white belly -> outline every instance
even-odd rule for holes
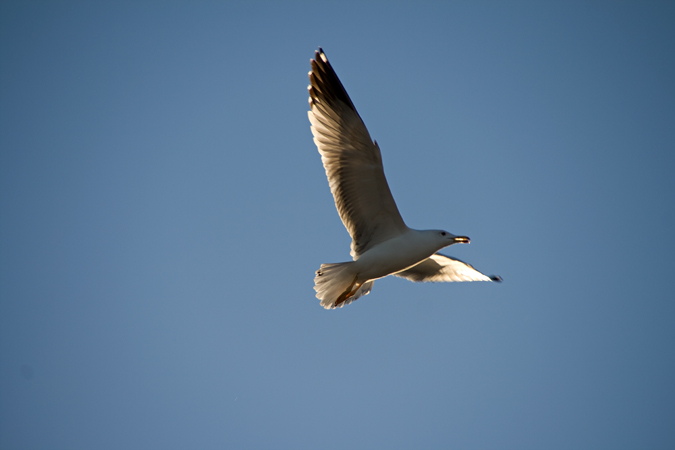
[[[406,269],[418,263],[432,255],[439,249],[437,243],[432,243],[414,230],[410,230],[406,233],[393,239],[383,242],[363,253],[355,263],[358,274],[358,282],[377,279]]]

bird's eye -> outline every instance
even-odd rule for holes
[[[442,235],[440,236],[446,236],[447,233],[444,231],[443,230],[440,234]]]

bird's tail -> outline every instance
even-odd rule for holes
[[[354,262],[343,262],[345,263],[323,264],[317,272],[314,280],[315,284],[314,288],[317,293],[315,296],[321,300],[321,305],[327,309],[332,309],[344,306],[364,295],[368,294],[372,287],[373,281],[368,281],[362,284],[357,284],[358,273],[353,269]]]

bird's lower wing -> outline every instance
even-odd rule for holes
[[[425,260],[410,268],[395,274],[394,275],[416,282],[453,282],[476,281],[494,281],[498,282],[502,281],[501,277],[493,275],[488,276],[476,270],[472,266],[457,259],[437,253]]]

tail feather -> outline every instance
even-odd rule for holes
[[[321,300],[321,306],[327,309],[334,309],[349,304],[360,297],[369,293],[372,288],[373,281],[369,281],[360,286],[355,293],[338,303],[337,302],[344,293],[354,288],[357,274],[354,270],[353,266],[354,262],[343,262],[345,263],[327,264],[322,264],[319,270],[316,271],[316,275],[314,280],[315,284],[314,288],[317,293],[315,296]]]

